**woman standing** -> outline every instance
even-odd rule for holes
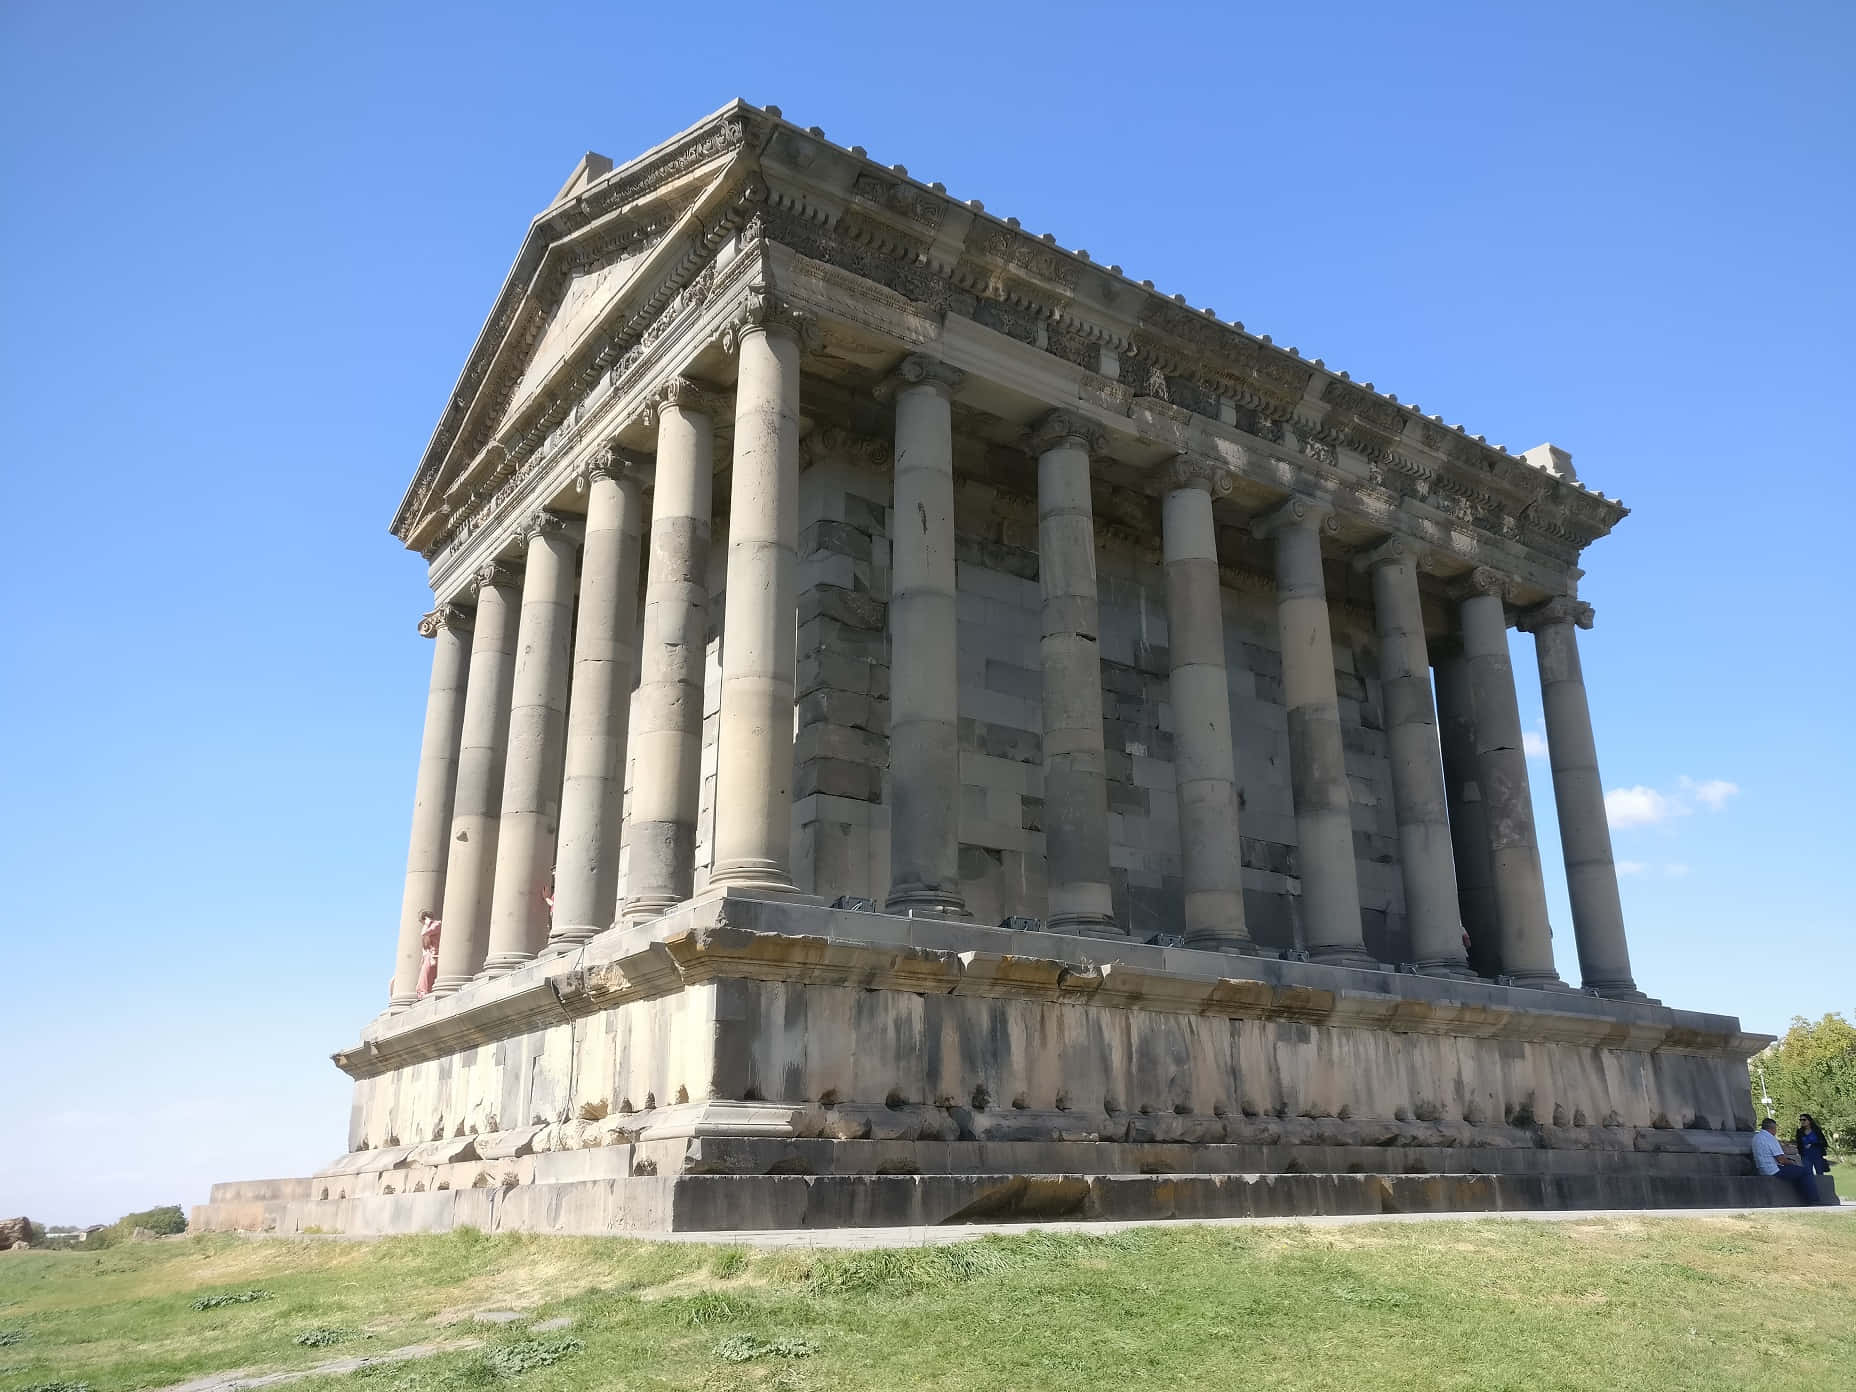
[[[1827,1140],[1812,1115],[1808,1113],[1802,1113],[1794,1138],[1801,1165],[1813,1174],[1828,1174],[1831,1166],[1827,1158]]]
[[[421,964],[416,987],[417,995],[422,998],[432,990],[436,975],[442,926],[441,921],[428,911],[421,914]]]

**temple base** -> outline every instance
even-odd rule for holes
[[[648,924],[604,931],[571,956],[544,958],[378,1019],[335,1061],[356,1080],[348,1154],[311,1179],[218,1187],[198,1226],[357,1232],[431,1231],[458,1225],[563,1232],[658,1232],[1045,1219],[1667,1206],[1762,1206],[1794,1202],[1791,1187],[1750,1174],[1746,1058],[1765,1042],[1730,1019],[1572,993],[998,928],[932,917],[887,915],[731,890],[686,904]]]

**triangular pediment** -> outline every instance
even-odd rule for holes
[[[437,516],[453,506],[446,498],[484,452],[502,437],[528,428],[530,418],[559,399],[588,360],[610,353],[611,336],[634,300],[663,294],[674,277],[694,272],[692,257],[720,206],[746,178],[738,168],[746,137],[742,103],[732,103],[690,130],[617,169],[597,154],[584,157],[553,202],[533,222],[393,521],[392,532],[419,550],[430,543]]]

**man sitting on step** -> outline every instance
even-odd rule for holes
[[[1816,1177],[1812,1172],[1789,1158],[1777,1133],[1777,1122],[1768,1116],[1753,1136],[1752,1153],[1756,1169],[1759,1175],[1786,1179],[1796,1187],[1802,1203],[1815,1206],[1819,1201]]]

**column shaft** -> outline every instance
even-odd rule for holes
[[[1096,566],[1090,468],[1091,431],[1082,423],[1054,413],[1033,432],[1033,447],[1038,454],[1039,570],[1042,601],[1042,722],[1048,903],[1046,922],[1052,930],[1118,937],[1124,933],[1114,916],[1110,876]]]
[[[1460,603],[1460,619],[1471,690],[1479,786],[1487,818],[1489,852],[1500,941],[1502,973],[1521,985],[1558,985],[1523,740],[1508,643],[1503,596],[1498,592],[1471,592]],[[1496,583],[1472,577],[1472,586]]]
[[[585,539],[583,543],[555,878],[556,895],[549,947],[569,948],[611,925],[616,918],[627,733],[636,656],[642,489],[628,462],[609,446],[595,461],[589,472]]]
[[[1558,819],[1583,987],[1611,997],[1642,999],[1632,974],[1620,895],[1588,702],[1577,645],[1575,624],[1590,625],[1590,608],[1574,601],[1555,600],[1524,616],[1520,626],[1534,633]]]
[[[718,754],[719,770],[711,885],[790,890],[796,631],[800,346],[796,331],[782,323],[749,324],[740,330]]]
[[[1319,542],[1326,510],[1292,499],[1268,519],[1263,530],[1274,534],[1278,622],[1302,888],[1301,896],[1306,948],[1313,960],[1343,964],[1376,965],[1365,950],[1354,850],[1349,788],[1344,762],[1331,630]]]
[[[633,776],[625,921],[644,921],[691,897],[696,825],[698,819],[713,468],[713,420],[693,387],[676,381],[668,398],[656,407],[658,440],[636,716],[632,740]]]
[[[1489,828],[1477,764],[1474,710],[1469,665],[1458,644],[1452,643],[1450,651],[1439,654],[1435,669],[1439,732],[1460,916],[1469,939],[1468,958],[1472,971],[1491,979],[1502,972],[1499,927],[1489,846]]]
[[[529,530],[488,947],[483,975],[499,975],[533,958],[547,942],[549,916],[546,898],[554,865],[562,783],[577,542],[566,520],[543,512]]]
[[[1170,697],[1174,715],[1176,791],[1184,893],[1184,935],[1188,946],[1231,951],[1255,950],[1245,926],[1236,770],[1211,491],[1216,482],[1209,472],[1182,459],[1163,502],[1163,550],[1167,592]]]
[[[506,758],[515,655],[519,588],[514,569],[499,563],[484,567],[477,577],[477,601],[445,881],[439,961],[433,994],[447,994],[470,981],[483,964],[487,944]]]
[[[1469,976],[1445,795],[1445,783],[1414,555],[1404,543],[1395,540],[1379,547],[1367,558],[1372,574],[1389,758],[1400,849],[1400,864],[1415,965],[1430,975]]]
[[[961,375],[931,359],[914,356],[904,362],[896,390],[892,584],[888,615],[891,651],[890,777],[891,813],[891,885],[886,906],[893,912],[966,913],[959,882],[959,773],[954,500],[950,393]]]
[[[390,1008],[402,1008],[416,1001],[421,952],[422,913],[441,916],[470,658],[471,614],[453,605],[441,605],[421,620],[419,632],[435,640],[417,781]]]

